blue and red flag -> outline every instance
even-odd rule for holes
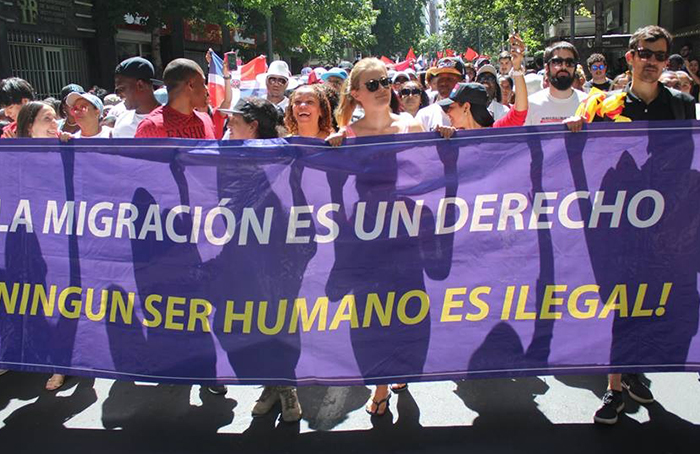
[[[224,89],[223,68],[224,61],[215,52],[211,52],[211,61],[209,65],[208,84],[209,98],[209,102],[212,107],[216,108],[220,106],[224,99],[225,93]]]

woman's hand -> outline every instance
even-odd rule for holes
[[[334,147],[336,147],[340,146],[346,137],[346,132],[344,128],[341,128],[339,131],[328,136],[325,140],[327,143]]]
[[[74,138],[74,136],[73,135],[69,133],[64,131],[60,131],[59,133],[58,131],[58,137],[60,141],[60,142],[65,143]]]
[[[435,127],[435,131],[439,133],[444,139],[448,139],[452,137],[456,131],[456,128],[455,128],[451,126],[446,126],[438,125]]]
[[[524,58],[525,52],[525,46],[519,34],[513,34],[509,40],[511,47],[511,56],[513,67],[517,70],[522,70],[522,63]]]

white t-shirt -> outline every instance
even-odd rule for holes
[[[102,126],[101,131],[97,134],[93,136],[85,137],[83,138],[110,138],[111,136],[110,134],[112,130],[112,127]],[[75,135],[74,133],[74,138],[82,138],[82,131],[78,131]]]
[[[118,118],[127,111],[124,100],[111,108],[105,118],[105,119],[112,118]]]
[[[487,109],[492,115],[495,121],[500,119],[506,115],[510,109],[506,106],[498,102],[494,99],[487,108]]]
[[[570,97],[565,99],[556,98],[550,95],[551,88],[542,90],[529,96],[528,101],[529,106],[527,116],[525,122],[525,126],[560,123],[565,119],[574,115],[579,105],[589,96],[584,92],[574,89]]]
[[[450,126],[451,124],[449,117],[443,110],[441,106],[437,104],[432,104],[419,110],[415,118],[422,124],[424,129],[426,132],[433,131],[436,125],[446,126]]]
[[[112,132],[112,138],[134,138],[136,130],[140,122],[150,114],[137,114],[135,110],[128,110],[118,117]]]

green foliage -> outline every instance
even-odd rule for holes
[[[304,55],[321,59],[325,61],[332,62],[341,59],[347,48],[354,48],[358,50],[366,50],[377,42],[371,32],[371,28],[378,16],[379,12],[373,9],[371,0],[298,0],[286,2],[281,8],[284,14],[284,24],[276,20],[273,26],[273,36],[283,30],[285,34],[285,41],[275,39],[276,51],[279,45],[284,45],[286,50],[300,48]]]
[[[494,56],[505,47],[508,34],[519,30],[528,49],[537,49],[542,47],[544,42],[544,24],[560,20],[565,7],[571,4],[572,0],[445,0],[444,10],[445,24],[443,28],[446,42],[453,48],[461,51],[468,46]],[[477,49],[480,41],[482,49]],[[580,0],[573,0],[578,4]]]
[[[416,47],[421,39],[425,34],[425,25],[423,21],[423,9],[427,2],[423,0],[408,1],[404,0],[373,0],[373,6],[380,12],[372,31],[376,38],[376,43],[371,50],[373,54],[378,55],[392,56],[399,54],[403,58],[410,47]]]
[[[376,43],[371,28],[380,12],[373,9],[372,0],[196,0],[162,0],[155,2],[140,0],[120,0],[116,2],[97,2],[96,6],[114,27],[122,22],[125,14],[142,17],[148,30],[159,28],[173,18],[185,18],[200,24],[209,23],[245,28],[246,33],[262,38],[266,32],[265,17],[271,15],[273,30],[273,50],[283,55],[312,56],[331,61],[339,59],[348,47],[366,51]],[[255,51],[262,54],[267,50],[264,39],[258,39],[258,47]]]
[[[438,51],[443,51],[447,47],[443,38],[444,35],[431,34],[423,37],[419,42],[415,49],[416,54],[424,54],[429,56],[429,58],[435,58]]]

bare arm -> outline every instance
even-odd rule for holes
[[[518,111],[524,111],[528,110],[528,95],[524,75],[524,68],[522,67],[522,63],[524,56],[524,45],[522,40],[518,34],[510,36],[511,52],[514,72],[520,72],[519,75],[513,75],[513,78],[515,86],[515,109]]]

